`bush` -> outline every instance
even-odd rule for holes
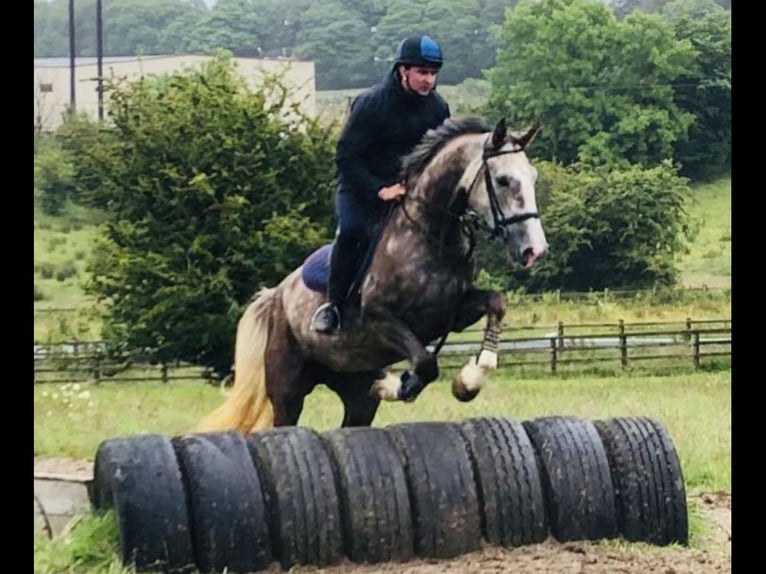
[[[34,301],[36,302],[41,301],[46,299],[46,297],[44,293],[41,288],[39,288],[35,283],[34,288]]]
[[[61,282],[78,275],[78,272],[74,264],[69,262],[60,267],[56,272],[55,276],[56,280]]]
[[[482,240],[478,252],[484,268],[495,278],[504,277],[507,289],[524,288],[531,292],[562,290],[577,291],[602,290],[606,288],[638,289],[675,284],[678,272],[674,261],[693,233],[684,205],[691,192],[687,180],[678,176],[676,169],[668,162],[652,168],[629,166],[622,169],[592,168],[576,165],[565,167],[549,162],[538,162],[539,177],[536,186],[538,207],[550,247],[548,254],[530,270],[510,272],[492,254],[497,245],[487,239]]]
[[[43,279],[52,279],[55,273],[55,268],[52,264],[44,263],[39,265],[37,269]]]
[[[67,201],[74,196],[74,166],[71,156],[54,141],[46,139],[45,143],[40,142],[34,158],[34,185],[40,194],[41,206],[44,213],[51,215],[60,215]]]
[[[88,269],[91,279],[85,291],[111,303],[104,334],[135,349],[151,349],[157,361],[179,360],[197,363],[225,376],[231,366],[236,323],[241,307],[260,286],[273,284],[301,262],[310,251],[331,238],[333,179],[334,132],[312,119],[301,116],[298,106],[285,110],[286,91],[277,78],[267,78],[263,88],[253,93],[234,71],[234,63],[222,56],[196,70],[170,76],[149,78],[127,85],[113,84],[108,87],[108,107],[120,145],[101,149],[110,156],[91,167],[99,172],[92,177],[101,182],[99,201],[107,206],[112,218],[105,224],[105,237],[98,243]]]

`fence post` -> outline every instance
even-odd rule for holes
[[[557,370],[557,343],[555,337],[551,337],[550,341],[551,347],[551,374],[555,374]]]
[[[694,350],[693,355],[693,362],[695,369],[698,369],[700,365],[700,334],[698,330],[695,330],[693,334],[694,338],[693,345]]]
[[[621,365],[623,368],[627,366],[628,361],[627,338],[625,334],[625,329],[624,320],[620,319],[619,322],[619,340],[621,360]]]
[[[162,363],[161,370],[161,379],[162,383],[168,383],[168,368],[167,363],[163,361]]]
[[[558,348],[563,351],[564,343],[563,339],[564,335],[564,325],[563,321],[559,321],[558,324]]]
[[[100,374],[101,359],[101,355],[97,353],[94,359],[94,371],[93,369],[94,383],[96,385],[100,384],[101,372]]]
[[[688,342],[691,338],[692,321],[690,317],[686,317],[686,324],[685,322],[686,329],[685,340]]]

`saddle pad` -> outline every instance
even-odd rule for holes
[[[334,243],[330,243],[319,248],[307,257],[302,266],[302,279],[307,288],[311,290],[323,292],[326,290],[328,281],[330,256],[332,249]]]

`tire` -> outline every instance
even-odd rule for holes
[[[478,501],[468,449],[456,423],[442,422],[424,422],[393,425],[385,428],[403,462],[406,474],[414,527],[414,547],[417,556],[432,558],[451,558],[480,549],[481,542],[481,529]]]
[[[383,429],[358,427],[337,429],[323,433],[322,437],[331,455],[338,488],[345,543],[345,553],[353,561],[359,563],[373,563],[391,561],[406,562],[414,557],[414,544],[412,518],[405,472],[399,455]]]
[[[188,496],[188,504],[197,569],[201,572],[246,572],[264,569],[272,562],[271,544],[260,480],[242,435],[236,432],[203,433],[180,436],[173,439]]]
[[[542,483],[534,448],[521,422],[501,417],[477,417],[462,421],[459,427],[469,447],[481,513],[483,535],[486,541],[496,546],[513,547],[539,543],[545,540],[549,534]]]
[[[593,421],[604,443],[609,460],[615,491],[619,532],[627,541],[640,541],[658,545],[668,545],[674,543],[688,546],[688,518],[685,489],[681,466],[675,449],[664,427],[658,422],[646,417],[624,417]]]
[[[616,538],[618,533],[614,494],[608,459],[600,437],[592,422],[572,417],[553,416],[534,419],[523,423],[538,457],[551,533],[558,541],[589,540]]]
[[[250,434],[246,438],[251,455],[261,478],[273,544],[272,553],[285,570],[295,565],[309,565],[326,566],[340,561],[343,557],[343,538],[339,502],[330,457],[323,444],[318,433],[304,427],[277,427]]]
[[[97,450],[94,465],[94,481],[91,503],[96,513],[114,509],[118,522],[121,558],[124,565],[134,567],[137,571],[154,570],[177,573],[194,571],[194,557],[186,499],[180,468],[170,438],[161,435],[147,434],[126,438],[116,438],[102,442]]]

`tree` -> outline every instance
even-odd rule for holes
[[[731,171],[731,13],[717,7],[711,0],[683,0],[669,4],[665,11],[679,38],[691,43],[696,53],[695,65],[690,67],[678,79],[674,97],[679,108],[693,115],[694,120],[687,134],[675,143],[675,157],[682,166],[682,173],[696,180],[717,178]]]
[[[232,359],[235,326],[242,306],[260,286],[274,285],[316,247],[331,237],[334,132],[301,115],[297,106],[284,115],[286,89],[273,77],[261,90],[250,92],[229,58],[219,57],[197,70],[125,84],[108,84],[108,109],[117,137],[112,139],[114,161],[104,163],[105,202],[111,215],[88,270],[91,280],[85,289],[108,304],[105,335],[134,349],[148,349],[157,361],[182,360],[208,366],[221,375],[227,373]]]
[[[488,74],[491,84],[488,115],[507,115],[514,123],[523,124],[539,118],[546,126],[537,145],[543,157],[566,164],[583,161],[595,165],[654,164],[672,156],[672,146],[689,126],[692,117],[675,106],[672,84],[693,61],[694,52],[688,41],[675,39],[672,29],[657,16],[634,14],[619,23],[603,4],[589,0],[542,0],[538,2],[523,1],[510,11],[502,31],[496,66]]]
[[[315,63],[317,89],[334,89],[356,87],[362,87],[380,78],[376,72],[370,29],[359,14],[347,8],[339,0],[329,0],[325,2],[313,4],[301,18],[302,27],[296,38],[297,44],[295,50],[295,56],[313,59]]]

